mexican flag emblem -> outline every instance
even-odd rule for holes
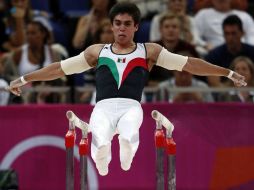
[[[119,63],[125,63],[126,62],[126,58],[118,58],[117,61]]]

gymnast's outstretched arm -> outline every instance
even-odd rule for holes
[[[100,51],[103,46],[103,44],[97,44],[89,47],[78,55],[67,59],[62,61],[53,63],[45,67],[35,71],[27,74],[18,78],[13,81],[11,81],[10,86],[8,89],[9,90],[14,94],[20,97],[21,91],[20,87],[21,87],[29,82],[40,81],[48,81],[57,79],[62,77],[65,75],[70,75],[76,73],[80,73],[86,71],[95,66],[97,61],[98,55]]]
[[[170,52],[161,46],[155,43],[146,43],[146,47],[147,51],[148,59],[150,59],[149,69],[150,69],[155,65],[162,67],[168,70],[171,70],[186,71],[190,73],[195,75],[206,76],[222,76],[227,77],[232,80],[235,84],[237,86],[246,86],[245,78],[236,72],[232,71],[232,70],[208,63],[207,61],[197,58],[184,56],[173,53]]]

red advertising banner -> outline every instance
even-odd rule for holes
[[[222,189],[254,189],[254,105],[250,104],[143,104],[144,120],[140,132],[140,145],[131,168],[127,173],[120,168],[118,139],[115,137],[112,144],[112,160],[109,166],[109,174],[104,177],[99,176],[91,158],[88,161],[88,174],[89,188],[93,190],[131,190],[156,190],[155,144],[154,140],[155,122],[151,116],[151,111],[155,109],[159,111],[169,118],[175,126],[173,136],[177,145],[176,158],[176,179],[177,189]],[[40,106],[16,106],[0,107],[0,169],[13,168],[18,173],[20,190],[48,190],[65,189],[65,151],[64,138],[68,128],[68,121],[65,115],[67,110],[71,110],[88,123],[93,107],[88,105],[56,105]],[[75,189],[79,189],[79,157],[76,145],[75,152]],[[78,146],[81,134],[78,134],[76,141]]]

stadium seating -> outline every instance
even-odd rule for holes
[[[30,0],[31,4],[31,7],[36,10],[43,10],[49,12],[50,12],[50,10],[49,1],[47,0]]]
[[[60,0],[59,3],[59,7],[61,12],[62,12],[69,17],[79,17],[85,14],[90,11],[89,10],[90,6],[89,5],[89,1],[87,0],[74,0],[76,1],[70,0]]]

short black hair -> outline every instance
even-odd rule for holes
[[[231,15],[227,17],[226,17],[223,22],[223,30],[225,26],[230,25],[237,25],[241,32],[242,31],[243,33],[243,25],[241,19],[236,15]]]
[[[133,18],[134,22],[135,25],[140,23],[141,15],[141,13],[139,9],[134,3],[126,2],[122,2],[115,4],[111,9],[109,13],[109,17],[112,24],[114,19],[117,15],[126,13],[128,14]]]

